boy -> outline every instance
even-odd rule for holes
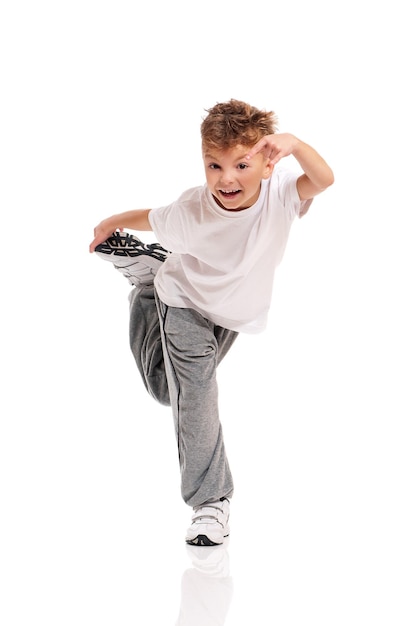
[[[185,539],[188,544],[207,546],[221,544],[229,533],[229,506],[233,491],[233,481],[225,452],[217,400],[216,368],[240,332],[259,333],[266,327],[275,269],[282,258],[293,219],[306,213],[313,198],[333,183],[333,173],[324,160],[312,147],[290,134],[276,134],[276,118],[273,112],[262,111],[246,103],[234,99],[208,109],[201,125],[202,155],[205,168],[206,185],[186,190],[174,203],[161,208],[133,210],[107,218],[96,227],[90,251],[113,263],[134,287],[130,295],[130,346],[147,390],[158,401],[172,407],[180,461],[182,498],[195,511]],[[303,170],[300,174],[274,167],[281,159],[292,154]],[[146,245],[123,229],[139,231],[153,230],[160,243]]]

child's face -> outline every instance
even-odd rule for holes
[[[268,159],[259,153],[250,159],[245,158],[249,151],[249,147],[240,145],[224,150],[219,150],[212,148],[205,148],[203,155],[207,185],[219,205],[226,210],[235,211],[246,209],[253,205],[258,200],[262,179],[270,178],[273,168]]]

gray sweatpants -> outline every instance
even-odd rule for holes
[[[130,346],[144,383],[150,395],[163,405],[171,405],[173,414],[177,441],[181,474],[181,493],[185,502],[193,507],[224,497],[231,497],[233,492],[233,481],[226,455],[218,408],[218,392],[216,376],[217,367],[239,334],[216,325],[194,310],[166,306],[158,297],[152,284],[139,287],[135,287],[130,294]]]

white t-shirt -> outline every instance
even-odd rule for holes
[[[263,180],[259,197],[256,203],[249,208],[238,212],[225,210],[218,205],[206,185],[187,190],[173,204],[152,210],[149,214],[150,224],[160,244],[172,253],[160,268],[155,279],[155,286],[161,300],[169,306],[195,309],[208,319],[218,325],[232,330],[250,333],[260,333],[266,326],[271,299],[275,269],[282,259],[292,223],[295,217],[305,213],[312,200],[300,202],[296,186],[297,174],[277,167],[269,180]]]

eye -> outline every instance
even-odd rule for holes
[[[238,166],[238,167],[240,170],[244,170],[248,168],[248,165],[244,163],[240,163]]]
[[[210,163],[208,167],[213,170],[216,169],[220,169],[220,166],[215,163]]]

